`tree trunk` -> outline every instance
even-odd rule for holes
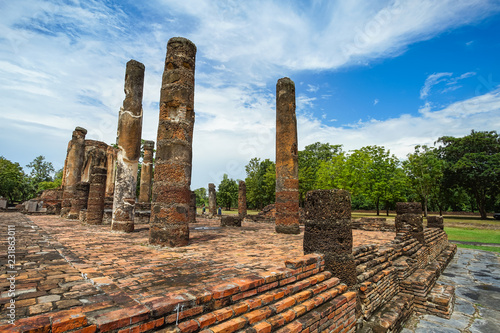
[[[427,211],[428,199],[426,196],[424,199],[424,217],[427,217]]]
[[[379,198],[377,198],[376,203],[377,216],[381,215],[380,214],[379,205],[379,200],[380,202]]]

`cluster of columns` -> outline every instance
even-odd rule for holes
[[[194,79],[196,47],[192,42],[184,38],[171,38],[168,43],[161,89],[155,177],[154,184],[151,189],[151,182],[154,142],[146,141],[144,145],[144,161],[142,165],[139,202],[148,202],[152,200],[150,225],[150,243],[169,246],[182,246],[187,244],[189,239],[188,222],[194,220],[195,197],[190,190],[191,176],[193,128],[195,119],[194,106]],[[130,232],[134,230],[134,212],[138,162],[140,155],[140,143],[142,127],[142,100],[144,80],[144,65],[132,59],[127,64],[125,79],[125,99],[119,114],[117,142],[118,149],[115,156],[108,154],[108,164],[116,161],[116,175],[114,173],[112,230]],[[299,214],[297,125],[295,111],[295,86],[293,81],[288,78],[281,78],[276,85],[276,231],[282,233],[299,234]],[[82,157],[86,130],[77,128],[69,145],[62,208],[63,215],[69,213],[76,185],[81,179]],[[101,208],[102,190],[107,194],[110,190],[110,167],[105,172],[101,169],[96,169],[92,179],[96,182],[92,187],[92,210]],[[246,189],[244,181],[239,183],[238,214],[240,218],[246,217]],[[209,184],[209,215],[216,215],[216,197],[214,184]],[[101,214],[96,212],[96,217],[91,218],[92,223],[97,223]]]

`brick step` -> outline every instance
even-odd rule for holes
[[[398,332],[406,321],[410,316],[413,310],[413,296],[400,293],[395,296],[371,317],[369,322],[366,323],[361,331],[362,333],[369,332],[375,332],[379,333],[390,332]]]
[[[450,318],[453,311],[454,304],[455,300],[455,287],[450,285],[440,284],[436,284],[429,293],[427,297],[426,308],[425,312],[420,310],[419,312],[427,314],[435,315],[446,319]]]
[[[290,307],[303,302],[324,292],[330,290],[335,286],[339,286],[337,291],[341,292],[345,291],[345,285],[339,285],[340,282],[339,278],[332,278],[332,273],[328,271],[324,271],[283,287],[278,287],[259,294],[253,293],[248,295],[240,294],[237,296],[245,298],[235,304],[207,313],[184,322],[179,325],[180,332],[194,332],[210,328],[217,332],[222,329],[226,332],[240,329],[241,325],[253,324],[257,322],[265,319],[277,313],[283,312]]]

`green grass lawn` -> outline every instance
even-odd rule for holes
[[[477,229],[467,228],[445,227],[445,230],[448,236],[449,240],[466,241],[471,242],[500,244],[500,230]]]

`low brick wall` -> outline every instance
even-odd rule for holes
[[[185,289],[140,303],[133,302],[110,308],[108,304],[97,303],[17,320],[15,325],[0,326],[1,332],[118,332],[123,333],[155,331],[178,333],[286,332],[318,333],[323,332],[397,332],[414,310],[448,317],[451,313],[454,300],[454,289],[445,285],[436,285],[435,281],[455,254],[456,246],[448,244],[446,234],[440,229],[433,228],[424,230],[424,245],[405,232],[398,233],[392,242],[384,246],[370,245],[355,247],[352,253],[356,267],[356,284],[350,289],[326,269],[323,255],[313,253],[285,262],[284,267],[265,272],[255,272],[230,279],[221,284],[206,286],[198,291]],[[104,290],[120,292],[110,279],[95,286]]]

